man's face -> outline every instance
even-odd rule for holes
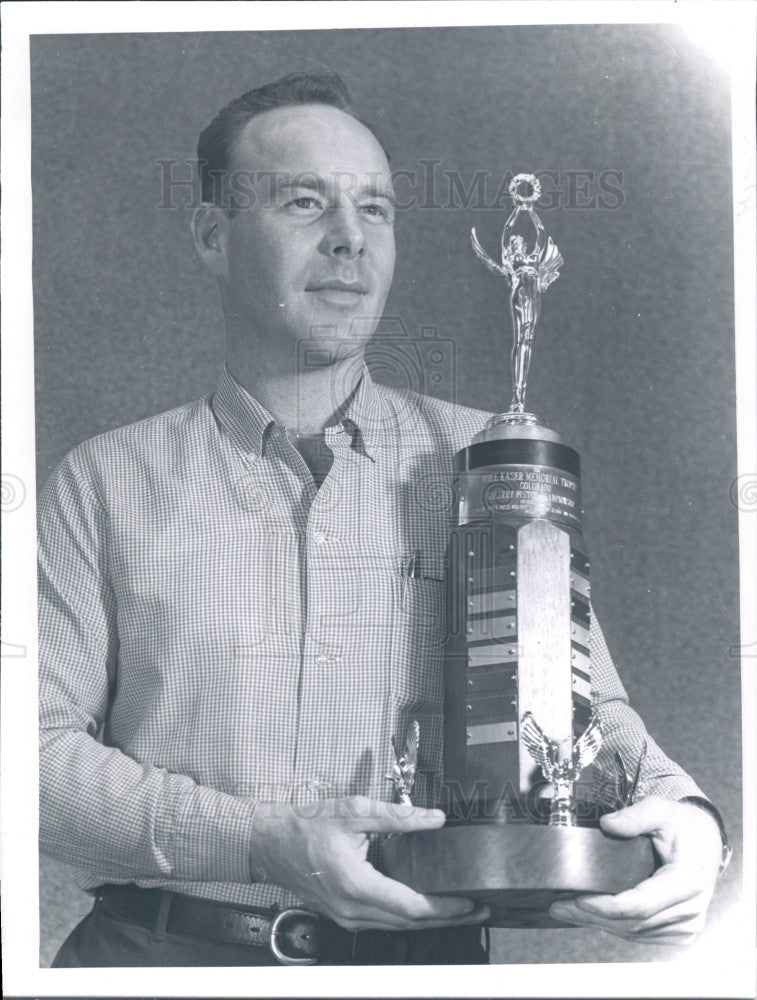
[[[274,109],[251,120],[236,144],[232,167],[243,188],[252,188],[255,202],[231,215],[226,234],[226,275],[223,281],[225,308],[239,339],[251,333],[252,342],[288,352],[303,338],[315,336],[314,342],[333,344],[341,357],[362,350],[380,318],[392,279],[395,255],[391,179],[386,157],[374,136],[356,120],[332,107],[317,105]]]

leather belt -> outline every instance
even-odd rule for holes
[[[345,930],[326,918],[302,909],[266,910],[248,907],[238,908],[158,889],[146,889],[131,885],[104,885],[98,890],[97,899],[105,914],[154,930],[162,923],[165,931],[227,943],[268,948],[279,963],[286,965],[311,965],[322,959],[347,961],[354,950],[356,935]]]

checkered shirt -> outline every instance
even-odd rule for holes
[[[342,421],[325,432],[334,463],[320,491],[281,427],[226,371],[213,395],[83,443],[62,462],[41,494],[40,511],[41,839],[42,850],[77,867],[82,888],[126,881],[238,904],[290,906],[297,897],[276,885],[250,882],[250,832],[255,810],[290,801],[315,812],[333,798],[357,794],[390,800],[391,736],[403,737],[412,719],[419,719],[422,734],[419,770],[433,774],[441,771],[443,682],[439,626],[444,600],[443,573],[453,456],[482,426],[488,414],[374,384],[366,371]],[[602,717],[605,745],[595,768],[597,799],[612,801],[611,757],[615,747],[626,747],[632,761],[646,737],[649,747],[643,777],[646,792],[674,798],[702,794],[691,779],[659,750],[628,703],[598,627],[593,626],[593,697]],[[402,568],[417,550],[423,571],[419,579],[403,577]],[[431,805],[432,784],[421,779],[413,799]]]

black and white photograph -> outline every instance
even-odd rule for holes
[[[409,16],[427,5],[363,4],[366,24],[341,18],[345,4],[116,4],[119,28],[27,26],[28,245],[28,303],[5,318],[7,428],[16,399],[28,409],[17,434],[35,468],[5,451],[2,519],[15,565],[4,560],[3,587],[10,611],[22,575],[14,556],[38,530],[37,617],[4,619],[5,729],[17,683],[36,703],[17,745],[4,733],[7,802],[16,801],[15,750],[40,734],[25,787],[31,867],[24,911],[37,995],[119,995],[165,989],[174,995],[316,994],[342,966],[382,966],[377,978],[332,980],[332,994],[379,995],[399,984],[436,995],[741,996],[754,961],[753,854],[751,763],[755,646],[742,545],[754,536],[757,483],[746,402],[753,398],[753,331],[744,338],[739,238],[754,211],[754,184],[735,151],[751,141],[734,124],[738,58],[699,18],[660,2],[660,17],[572,19],[561,2],[529,24],[522,5],[492,5],[463,24]],[[6,219],[3,257],[15,251]],[[191,17],[217,5],[220,19]]]

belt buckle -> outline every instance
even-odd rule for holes
[[[304,909],[291,908],[284,910],[275,917],[271,924],[269,935],[269,946],[272,953],[280,964],[293,966],[304,965],[315,965],[318,961],[318,957],[298,957],[286,955],[278,945],[277,936],[282,925],[289,919],[300,916],[316,919],[317,915]]]

